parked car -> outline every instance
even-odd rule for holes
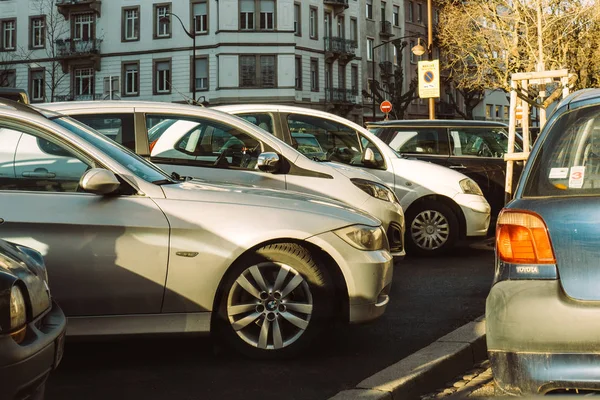
[[[382,315],[388,303],[394,263],[380,220],[336,200],[289,191],[176,179],[112,140],[70,117],[37,113],[28,106],[0,104],[0,152],[12,154],[14,142],[19,142],[13,157],[2,156],[3,176],[0,180],[1,237],[36,249],[44,255],[55,295],[69,319],[68,335],[121,335],[150,333],[215,332],[217,337],[248,355],[263,357],[284,357],[304,349],[328,321],[337,320],[354,323],[369,321]],[[66,174],[58,167],[66,164],[73,168]],[[259,166],[270,160],[259,158]],[[39,151],[29,151],[37,143]]]
[[[598,267],[600,227],[600,96],[600,89],[577,91],[559,103],[537,140],[519,182],[515,197],[499,215],[496,236],[496,268],[494,282],[486,302],[487,346],[495,381],[501,392],[513,394],[534,394],[563,393],[567,390],[600,391],[598,375],[600,340],[600,271]]]
[[[179,104],[154,102],[95,101],[91,102],[70,102],[45,104],[40,107],[69,115],[108,136],[156,164],[165,171],[216,182],[224,182],[279,189],[285,189],[330,197],[344,202],[369,213],[383,222],[393,255],[400,257],[404,256],[404,214],[396,196],[380,179],[362,170],[332,163],[320,163],[302,156],[298,151],[251,124],[233,116],[211,109]],[[309,136],[302,136],[303,148],[308,148]]]
[[[1,379],[0,390],[0,398],[13,400],[28,399],[42,400],[44,396],[45,383],[51,371],[59,365],[63,354],[66,319],[61,309],[52,299],[48,285],[48,279],[44,261],[40,253],[27,247],[0,240],[0,375]],[[5,221],[0,219],[0,235],[11,221]],[[10,211],[2,208],[2,217],[9,217]]]
[[[462,120],[440,120],[396,120],[368,123],[366,127],[395,151],[405,156],[435,163],[458,171],[473,179],[479,185],[491,207],[492,229],[499,212],[505,204],[506,164],[503,157],[508,148],[508,125],[499,122]],[[514,182],[518,181],[522,168],[522,162],[515,162]],[[515,152],[521,152],[521,144],[517,140]]]
[[[289,144],[297,146],[297,133],[313,135],[319,142],[326,155],[323,159],[339,164],[361,168],[378,177],[394,190],[404,210],[407,228],[405,238],[408,250],[420,254],[437,255],[468,239],[479,238],[486,235],[490,220],[490,208],[479,187],[473,180],[458,172],[432,164],[404,158],[393,151],[373,134],[344,118],[328,113],[306,108],[287,106],[246,104],[215,107],[220,110],[237,115],[257,125],[263,123],[270,128],[269,132]],[[370,154],[366,159],[362,154]]]

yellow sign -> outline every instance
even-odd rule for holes
[[[433,60],[431,61],[418,61],[419,98],[431,98],[440,97],[439,78],[439,60]]]

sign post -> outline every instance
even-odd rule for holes
[[[391,111],[393,107],[392,106],[391,102],[387,100],[384,100],[380,105],[380,109],[382,113],[385,113],[385,120],[388,120],[388,115]]]
[[[434,60],[430,61],[418,61],[419,93],[419,98],[431,98],[440,97],[439,72],[439,60]]]

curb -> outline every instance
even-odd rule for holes
[[[419,399],[419,396],[428,393],[433,388],[439,387],[487,357],[487,352],[485,338],[485,324],[484,315],[442,337],[428,346],[367,378],[358,384],[356,388],[339,392],[328,400],[406,400]]]

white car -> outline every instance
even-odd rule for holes
[[[375,176],[364,170],[337,163],[324,163],[307,158],[295,149],[251,123],[226,113],[210,109],[173,103],[118,101],[94,101],[90,102],[70,102],[41,104],[41,108],[68,115],[103,133],[142,156],[146,157],[167,172],[217,182],[224,182],[270,188],[291,190],[334,198],[367,212],[381,221],[386,231],[392,254],[396,257],[404,257],[404,213],[394,192]]]
[[[427,254],[439,254],[465,239],[482,237],[487,234],[490,221],[490,206],[483,196],[480,188],[473,180],[458,172],[432,163],[414,160],[401,156],[369,131],[346,119],[332,114],[312,109],[288,106],[245,104],[214,107],[219,110],[234,114],[262,127],[280,139],[295,146],[295,133],[312,134],[317,138],[324,153],[323,159],[362,168],[379,178],[395,191],[405,212],[406,224],[406,242],[408,251]],[[369,158],[362,156],[370,150]]]

